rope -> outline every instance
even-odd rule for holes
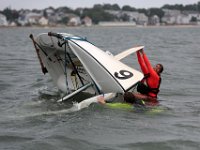
[[[67,56],[66,43],[65,44],[65,69],[64,67],[65,71],[66,83],[67,91],[67,95],[69,92],[69,88],[67,78]]]
[[[68,52],[67,54],[69,59],[71,63],[76,74],[77,74],[82,85],[83,86],[84,86],[84,82],[83,82],[79,73],[76,68],[76,67],[71,58]],[[67,45],[69,50],[70,50],[70,47],[68,41],[67,41],[65,45]]]

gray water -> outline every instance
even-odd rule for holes
[[[117,27],[113,28],[109,27],[101,27],[81,28],[51,28],[47,29],[41,28],[0,28],[0,132],[0,149],[3,150],[75,150],[81,149],[82,150],[126,150],[130,149],[139,150],[199,150],[200,146],[200,68],[200,27],[166,27],[144,28]],[[87,39],[102,49],[116,54],[124,50],[137,45],[145,45],[145,51],[153,64],[158,63],[162,63],[165,69],[162,75],[162,81],[161,90],[159,96],[161,107],[168,108],[161,112],[154,113],[142,112],[137,112],[130,110],[111,109],[99,104],[93,104],[89,107],[76,112],[70,112],[66,111],[72,106],[72,101],[61,104],[55,102],[61,97],[57,89],[53,85],[50,76],[42,74],[36,54],[30,39],[28,37],[30,33],[36,34],[48,31],[61,32],[66,32],[87,37]],[[131,66],[136,66],[137,62],[134,54],[122,61]]]

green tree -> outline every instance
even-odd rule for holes
[[[184,10],[191,11],[197,11],[197,4],[192,4],[194,5],[186,5],[184,8]]]
[[[150,8],[148,11],[148,15],[146,16],[151,17],[153,16],[156,15],[160,18],[161,21],[161,19],[164,15],[164,11],[162,9],[156,8]]]
[[[113,4],[112,6],[112,10],[121,10],[121,9],[118,4]]]
[[[1,12],[6,16],[7,20],[11,22],[16,20],[17,18],[18,20],[19,15],[18,11],[14,10],[11,10],[10,8],[6,8]]]
[[[66,24],[69,22],[69,18],[67,17],[63,17],[59,23]]]
[[[105,10],[112,10],[112,5],[110,4],[104,4],[102,8]]]
[[[69,13],[74,13],[74,12],[71,8],[67,7],[60,7],[56,9],[56,12],[60,12]]]
[[[101,21],[112,21],[116,18],[114,16],[104,11],[102,7],[96,6],[91,9],[84,9],[83,12],[82,17],[81,15],[82,18],[86,16],[88,16],[92,19],[95,24],[98,24],[100,20]]]
[[[99,8],[101,8],[105,10],[121,10],[118,4],[112,4],[114,5],[108,4],[106,4],[102,5],[98,4],[98,9]],[[97,8],[97,6],[95,7],[93,8]]]
[[[197,22],[197,18],[193,16],[190,21],[193,22]]]
[[[49,18],[48,17],[46,10],[43,11],[43,15],[45,18]]]
[[[125,14],[120,18],[124,21],[129,21],[130,19],[130,17],[126,14]]]
[[[122,8],[123,11],[136,11],[136,8],[132,7],[128,5],[124,5]]]
[[[200,14],[200,0],[197,4],[197,10]]]
[[[93,9],[100,10],[98,9],[103,9],[103,6],[100,4],[95,4],[93,7]]]
[[[166,9],[177,10],[183,11],[184,7],[182,4],[178,4],[172,5],[167,4],[162,7],[162,8]]]
[[[147,9],[141,8],[143,9],[138,9],[136,10],[140,13],[144,13],[147,17],[148,16],[148,12]]]
[[[182,4],[169,5],[167,4],[162,7],[162,8],[167,9],[175,10],[186,11],[197,11],[198,8],[200,4],[199,5],[200,2],[196,3],[198,4],[191,4],[183,6]]]

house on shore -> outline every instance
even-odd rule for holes
[[[38,21],[39,25],[43,26],[47,26],[48,24],[48,19],[42,16]]]
[[[148,24],[148,25],[152,25],[159,26],[160,24],[160,18],[156,15],[151,16],[153,17],[149,17]]]
[[[83,25],[88,27],[91,26],[92,26],[92,19],[89,17],[87,16],[82,19],[82,23]]]
[[[80,17],[74,14],[67,14],[69,20],[67,24],[69,26],[77,26],[81,25],[81,21]]]
[[[8,22],[6,16],[0,13],[0,26],[8,26]]]
[[[132,22],[132,23],[134,22],[138,25],[147,25],[148,23],[148,17],[143,13],[136,12],[132,11],[123,11],[119,10],[121,11],[109,10],[104,10],[108,13],[114,15],[121,23],[121,21],[124,22],[122,21],[127,22]]]
[[[28,25],[34,25],[47,26],[48,24],[48,19],[44,17],[42,13],[38,13],[28,12],[28,13],[21,15],[18,19],[18,23],[23,26]]]
[[[166,24],[167,25],[181,25],[200,24],[200,14],[198,12],[194,11],[184,11],[182,12],[178,10],[174,10],[164,9],[163,10],[165,13],[164,17],[162,18],[162,22]]]

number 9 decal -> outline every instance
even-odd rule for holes
[[[133,75],[134,74],[129,71],[125,70],[120,70],[119,73],[117,72],[114,73],[114,76],[119,79],[123,80],[131,78]]]

